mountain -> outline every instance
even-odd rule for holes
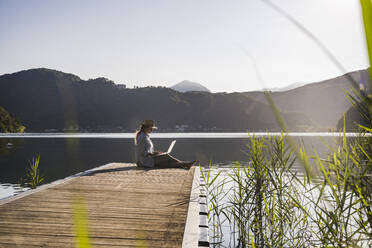
[[[352,88],[347,76],[351,76],[357,82],[366,82],[368,79],[368,74],[367,70],[356,71],[351,72],[342,76],[315,83],[308,84],[304,86],[282,92],[272,92],[272,97],[279,110],[283,112],[295,112],[303,114],[315,122],[319,129],[326,130],[330,128],[335,128],[340,118],[349,108],[351,106],[346,97],[345,91],[349,91]],[[255,91],[257,92],[244,92],[245,95],[257,101],[266,102],[266,99],[263,92]]]
[[[286,91],[294,89],[305,85],[305,83],[297,82],[295,83],[293,83],[289,85],[282,87],[276,87],[272,88],[264,89],[263,90],[275,92],[276,91]]]
[[[57,131],[70,131],[113,132],[122,131],[131,132],[135,130],[143,119],[155,119],[160,131],[176,131],[178,125],[183,125],[184,131],[229,131],[233,132],[242,131],[276,131],[280,130],[269,106],[265,103],[241,93],[227,93],[191,92],[182,93],[169,88],[161,87],[150,87],[130,89],[117,86],[110,80],[103,78],[84,80],[75,75],[49,69],[39,68],[0,76],[0,105],[15,115],[26,125],[29,132]],[[282,115],[287,122],[290,130],[302,131],[314,125],[311,120],[301,113],[287,113],[283,112]]]
[[[202,85],[198,83],[189,81],[188,80],[184,80],[184,81],[178,83],[170,87],[172,89],[181,92],[189,92],[194,91],[205,92],[209,92],[211,91]]]
[[[21,125],[19,121],[5,110],[4,108],[0,107],[0,133],[20,133],[24,132],[25,128],[25,127]]]
[[[343,130],[345,123],[345,130],[348,132],[354,132],[358,131],[359,127],[358,125],[361,124],[362,126],[369,127],[368,123],[357,110],[357,109],[352,106],[345,112],[345,115],[340,118],[337,124],[336,130]],[[344,118],[345,116],[345,120],[344,122]]]
[[[367,99],[361,100],[360,96],[356,96],[354,100],[359,99],[359,100],[358,104],[353,104],[345,113],[339,120],[337,124],[337,130],[343,130],[344,127],[347,132],[357,132],[361,130],[360,126],[368,128],[372,128],[372,118],[370,109],[371,97],[370,98],[371,94],[370,95],[371,90],[370,86],[367,87],[368,101]],[[355,100],[354,103],[356,103]]]

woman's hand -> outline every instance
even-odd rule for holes
[[[152,153],[148,153],[147,156],[153,156],[157,155],[161,153],[160,151],[155,151]]]

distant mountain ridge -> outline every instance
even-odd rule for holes
[[[283,87],[275,87],[271,88],[263,89],[264,90],[275,92],[281,92],[290,90],[301,87],[305,85],[306,85],[306,83],[296,82],[298,83],[293,83]]]
[[[314,83],[307,84],[303,86],[286,91],[280,92],[272,92],[272,97],[279,110],[285,112],[296,112],[304,114],[313,120],[319,127],[330,128],[335,128],[340,117],[352,106],[346,97],[346,92],[351,90],[352,86],[347,76],[351,76],[356,82],[367,82],[368,78],[368,70],[359,70],[334,78]],[[263,92],[257,91],[255,92],[244,92],[245,95],[261,102],[267,102]]]
[[[75,75],[48,69],[43,68],[21,71],[16,73],[0,76],[0,104],[18,117],[30,132],[57,131],[122,132],[134,131],[143,119],[155,119],[160,131],[177,131],[177,126],[182,125],[185,131],[230,131],[234,132],[280,130],[270,108],[267,104],[255,100],[240,93],[227,93],[191,92],[182,93],[169,88],[161,87],[151,87],[128,89],[119,87],[109,80],[102,78],[83,80]],[[291,130],[301,130],[308,125],[312,126],[312,121],[300,113],[281,113],[288,122]]]
[[[170,87],[172,89],[183,93],[186,92],[198,91],[201,92],[210,92],[210,90],[204,86],[202,84],[186,80],[183,81],[178,83]]]
[[[113,81],[103,78],[84,80],[75,75],[45,68],[38,68],[0,76],[0,105],[19,118],[29,132],[58,131],[109,132],[131,132],[135,130],[143,119],[155,119],[162,132],[178,131],[177,126],[182,126],[182,130],[195,132],[204,131],[236,132],[255,131],[279,131],[280,129],[272,112],[262,92],[224,93],[213,93],[198,90],[184,93],[165,87],[149,87],[130,89],[116,85]],[[291,131],[326,131],[331,128],[335,128],[339,119],[348,109],[350,105],[345,96],[345,91],[351,87],[345,76],[335,78],[311,84],[283,92],[272,92],[272,97]],[[363,70],[349,73],[358,82],[365,78],[367,71]]]

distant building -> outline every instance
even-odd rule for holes
[[[188,130],[189,125],[176,125],[175,127],[176,131],[180,132],[184,132],[187,128]]]
[[[124,84],[117,84],[117,87],[120,89],[126,89],[126,85]]]

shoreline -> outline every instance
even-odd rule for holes
[[[102,138],[113,139],[117,138],[122,139],[133,139],[134,135],[133,133],[0,133],[0,139],[3,138]],[[251,136],[259,137],[266,136],[279,136],[283,134],[280,132],[213,132],[192,132],[188,133],[184,132],[182,133],[153,133],[152,138],[220,138],[247,138]],[[291,137],[341,137],[345,134],[342,132],[289,132],[284,135]],[[346,132],[345,135],[347,137],[356,137],[360,136],[360,133],[350,132]],[[364,137],[372,137],[372,134],[368,133],[364,134]]]

